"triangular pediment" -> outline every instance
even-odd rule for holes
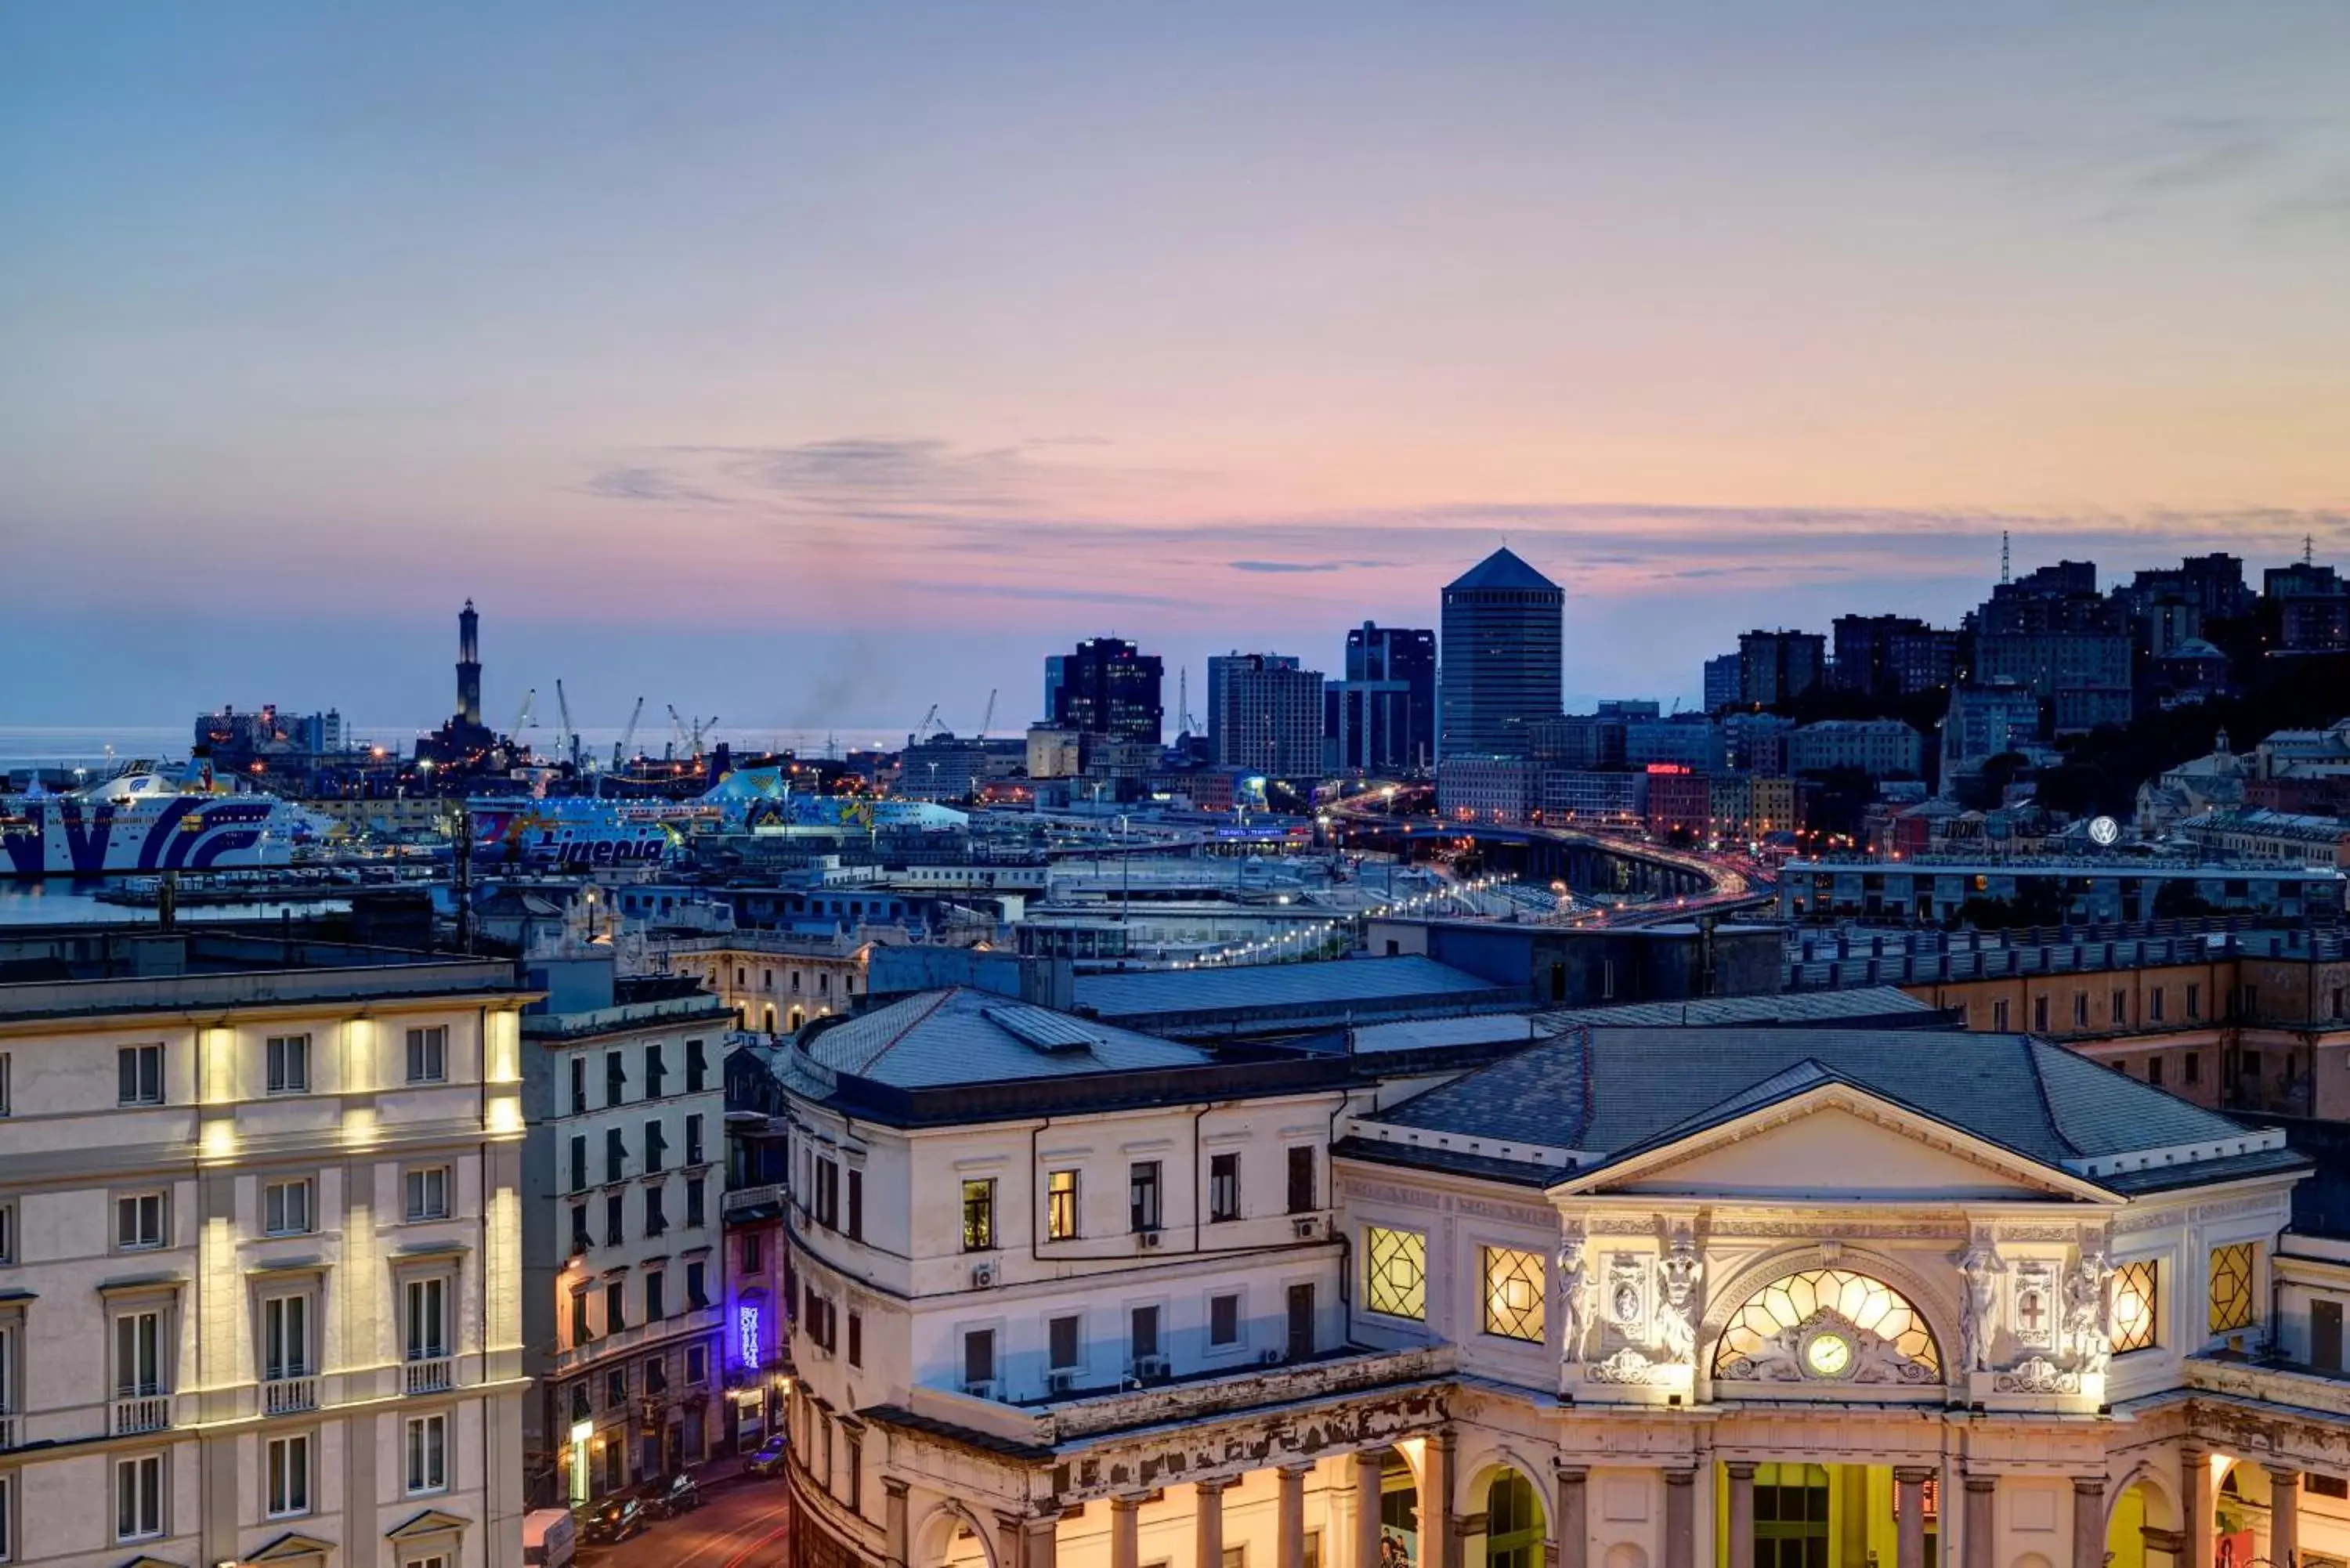
[[[1764,1104],[1738,1107],[1678,1138],[1669,1136],[1553,1189],[1558,1191],[1616,1192],[1773,1201],[2105,1200],[2111,1196],[2084,1179],[1841,1083],[1820,1084]]]
[[[465,1518],[436,1510],[425,1510],[386,1532],[385,1539],[393,1542],[403,1542],[449,1534],[461,1531],[472,1521]]]
[[[334,1550],[333,1543],[296,1532],[289,1532],[276,1539],[242,1560],[247,1563],[286,1563],[324,1557]]]

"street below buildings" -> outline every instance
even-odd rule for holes
[[[655,1522],[642,1534],[617,1545],[579,1546],[575,1560],[580,1568],[762,1568],[786,1561],[789,1510],[785,1483],[779,1478],[731,1478],[705,1484],[705,1505],[677,1519]]]

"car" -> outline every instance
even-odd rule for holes
[[[650,1516],[655,1519],[671,1519],[701,1506],[703,1501],[696,1482],[691,1475],[681,1472],[650,1480],[639,1488],[636,1495]]]
[[[597,1543],[618,1543],[643,1532],[649,1526],[649,1515],[640,1499],[636,1495],[621,1494],[609,1497],[589,1505],[586,1511],[581,1532],[587,1542]]]
[[[771,1477],[782,1474],[785,1468],[788,1447],[785,1437],[779,1434],[769,1438],[746,1459],[744,1466],[745,1473],[754,1476]]]

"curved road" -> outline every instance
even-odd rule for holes
[[[580,1568],[765,1568],[788,1562],[790,1509],[783,1479],[744,1478],[706,1483],[704,1506],[680,1518],[654,1523],[645,1533],[614,1546],[579,1546],[575,1560]]]

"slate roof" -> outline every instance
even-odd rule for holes
[[[1372,1003],[1414,998],[1483,997],[1518,991],[1418,954],[1302,963],[1250,965],[1191,970],[1092,973],[1076,978],[1075,1001],[1105,1018],[1316,1004]]]
[[[1539,1015],[1545,1028],[1586,1023],[1595,1027],[1690,1026],[1705,1027],[1748,1023],[1825,1022],[1845,1019],[1917,1015],[1918,1027],[1929,1027],[1939,1010],[1895,986],[1872,986],[1818,992],[1659,1002],[1547,1011]]]
[[[1556,591],[1556,585],[1506,547],[1497,549],[1447,587],[1451,589],[1541,589]]]
[[[1860,1029],[1742,1028],[1600,1029],[1573,1031],[1381,1112],[1378,1122],[1506,1142],[1587,1150],[1605,1163],[1670,1135],[1677,1138],[1822,1082],[1842,1081],[2042,1163],[2057,1166],[2085,1157],[2213,1141],[2246,1133],[2241,1125],[2055,1046],[2023,1036]]]
[[[1097,1073],[1201,1066],[1217,1060],[1212,1052],[1096,1021],[1077,1018],[983,991],[958,988],[920,993],[821,1030],[806,1042],[805,1053],[825,1066],[899,1088],[927,1088]]]

